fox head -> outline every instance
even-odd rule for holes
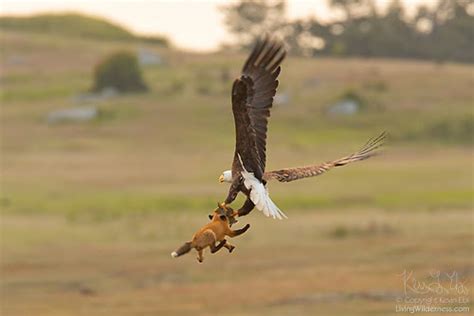
[[[223,214],[220,214],[216,212],[212,215],[209,215],[210,219],[213,221],[222,221],[226,222],[228,221],[227,217]]]
[[[233,214],[234,214],[234,210],[229,206],[227,206],[223,203],[217,203],[217,207],[214,211],[213,214],[209,215],[209,219],[214,220],[228,221],[230,225],[231,225],[237,222],[234,217]]]

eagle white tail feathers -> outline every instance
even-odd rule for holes
[[[243,174],[244,180],[244,185],[250,190],[250,198],[255,205],[257,209],[263,212],[265,216],[275,218],[282,219],[287,217],[275,204],[271,199],[266,188],[264,186],[259,180],[255,178],[253,174],[245,171],[241,174]]]
[[[269,195],[266,187],[256,178],[252,172],[248,172],[245,168],[239,154],[239,159],[243,169],[242,174],[244,180],[244,184],[246,188],[250,190],[250,199],[255,205],[258,210],[262,211],[265,216],[275,218],[282,219],[287,217],[275,204],[271,199]]]

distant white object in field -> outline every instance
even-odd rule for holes
[[[72,101],[77,104],[79,105],[89,103],[94,103],[118,96],[119,95],[119,91],[114,87],[106,87],[99,92],[95,93],[89,92],[86,92],[80,93],[74,96],[73,95]]]
[[[113,87],[104,87],[100,92],[100,97],[101,99],[105,99],[115,97],[119,95],[119,92],[117,88]]]
[[[94,119],[98,116],[99,112],[97,108],[93,106],[88,106],[86,107],[78,107],[62,109],[54,111],[49,113],[47,117],[47,122],[51,124],[65,122],[86,122]]]
[[[290,103],[290,96],[288,93],[284,92],[282,93],[276,93],[273,100],[273,104],[276,105],[285,105]]]
[[[137,57],[140,65],[144,66],[153,65],[161,65],[162,63],[162,59],[160,55],[154,52],[147,49],[142,48],[138,50]]]
[[[27,64],[27,60],[24,56],[18,55],[11,55],[13,56],[8,56],[6,59],[6,64],[9,65],[23,65]]]
[[[328,113],[332,115],[353,115],[360,111],[360,105],[357,101],[349,99],[345,99],[341,101],[340,101],[335,104],[334,104],[328,109]]]
[[[312,89],[319,87],[321,84],[321,79],[319,77],[315,76],[316,77],[312,77],[304,81],[304,86],[310,88],[314,88]]]
[[[75,95],[72,97],[72,101],[77,104],[91,103],[94,102],[98,101],[99,99],[98,95],[94,93],[82,92],[84,93],[77,93],[79,94]]]

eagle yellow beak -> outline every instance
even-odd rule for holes
[[[223,183],[224,181],[224,176],[222,175],[220,175],[219,180],[220,183]]]

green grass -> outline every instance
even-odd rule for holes
[[[103,220],[129,216],[158,214],[170,212],[183,212],[204,213],[208,210],[212,210],[218,200],[214,195],[191,196],[173,195],[159,195],[147,193],[120,191],[112,191],[88,192],[84,190],[79,194],[57,190],[53,190],[46,192],[21,190],[11,194],[5,193],[1,200],[2,209],[5,214],[34,214],[65,215],[70,219],[84,219]],[[291,195],[276,194],[274,199],[283,210],[289,215],[296,210],[318,211],[337,210],[348,208],[355,208],[372,207],[380,209],[409,212],[428,210],[471,209],[474,190],[463,191],[453,189],[444,191],[424,190],[417,192],[392,192],[380,194],[357,194],[351,193],[344,196],[333,193],[317,195],[307,195],[297,194]],[[242,204],[244,200],[238,199],[235,204]]]
[[[140,152],[141,145],[123,149],[122,144],[90,139],[86,137],[64,143],[59,140],[50,140],[49,144],[40,146],[37,150],[48,150],[50,154],[43,158],[33,154],[29,157],[23,152],[17,152],[20,161],[6,159],[2,208],[7,214],[63,214],[71,219],[88,218],[102,220],[131,215],[158,214],[165,212],[195,212],[206,213],[225,197],[227,187],[216,182],[218,171],[214,170],[213,163],[204,163],[199,170],[193,170],[184,156],[171,165],[170,161],[184,149],[175,147],[176,153],[153,151]],[[430,210],[471,209],[473,192],[471,184],[472,176],[471,172],[463,172],[461,166],[469,165],[470,157],[465,150],[444,149],[444,155],[435,159],[426,159],[439,151],[436,147],[418,157],[403,157],[412,147],[402,149],[387,149],[384,155],[372,161],[332,171],[318,178],[289,183],[270,182],[269,188],[275,202],[289,215],[295,210],[335,210],[355,207],[360,208],[366,207],[408,212]],[[190,155],[193,160],[206,162],[206,155]],[[96,129],[96,123],[90,123],[82,133],[88,133]],[[61,133],[65,126],[51,127],[54,134]],[[144,158],[147,153],[151,156],[148,162]],[[156,167],[164,165],[177,167],[168,168]],[[28,169],[30,177],[23,178]],[[243,201],[239,199],[234,205],[240,205]],[[123,118],[116,125],[123,124]],[[309,157],[315,155],[309,150]],[[270,167],[279,167],[272,163]]]

